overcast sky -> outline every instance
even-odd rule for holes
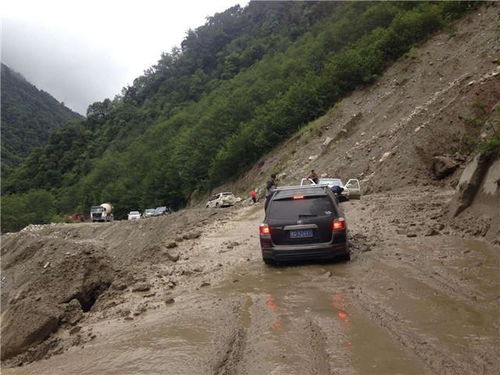
[[[175,46],[179,46],[189,28],[195,28],[205,23],[205,18],[239,3],[243,7],[249,3],[244,0],[182,0],[178,1],[154,0],[2,0],[0,7],[2,18],[2,62],[21,74],[29,81],[79,113],[85,114],[88,104],[118,95],[123,87],[128,85],[146,69],[157,62],[162,52],[168,52]]]

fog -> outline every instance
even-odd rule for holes
[[[2,62],[21,74],[40,89],[46,91],[70,108],[84,115],[89,104],[107,98],[111,98],[120,93],[121,88],[129,84],[146,69],[157,62],[162,52],[168,52],[175,46],[179,46],[189,28],[195,28],[203,24],[207,17],[237,4],[245,7],[246,1],[229,0],[168,2],[159,0],[127,1],[110,0],[104,1],[89,0],[79,1],[48,0],[44,1],[28,0],[3,0],[2,5]]]

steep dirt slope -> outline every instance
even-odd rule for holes
[[[364,193],[384,191],[406,186],[441,185],[456,182],[466,159],[472,157],[474,149],[480,137],[491,134],[495,120],[498,129],[498,118],[494,118],[493,109],[500,99],[500,45],[497,32],[499,3],[478,9],[449,29],[438,34],[390,67],[376,83],[358,90],[335,106],[329,113],[303,129],[296,135],[265,157],[232,186],[226,187],[248,195],[247,188],[255,186],[263,187],[265,181],[272,172],[278,173],[282,184],[296,183],[313,169],[318,173],[341,177],[344,181],[350,178],[362,178]],[[437,179],[433,173],[433,156],[447,155],[460,166],[453,174],[443,181]],[[489,118],[490,122],[485,125],[484,118]]]

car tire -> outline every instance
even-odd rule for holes
[[[351,254],[350,252],[346,252],[348,253],[344,254],[338,258],[340,260],[338,261],[347,262],[351,260]]]
[[[263,258],[263,262],[268,266],[275,266],[276,264],[276,262],[274,260],[270,259]]]

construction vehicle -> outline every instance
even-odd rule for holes
[[[113,209],[112,205],[109,203],[104,203],[98,206],[92,206],[90,212],[91,221],[93,222],[97,221],[104,222],[109,222],[113,221],[113,212],[112,214]]]

